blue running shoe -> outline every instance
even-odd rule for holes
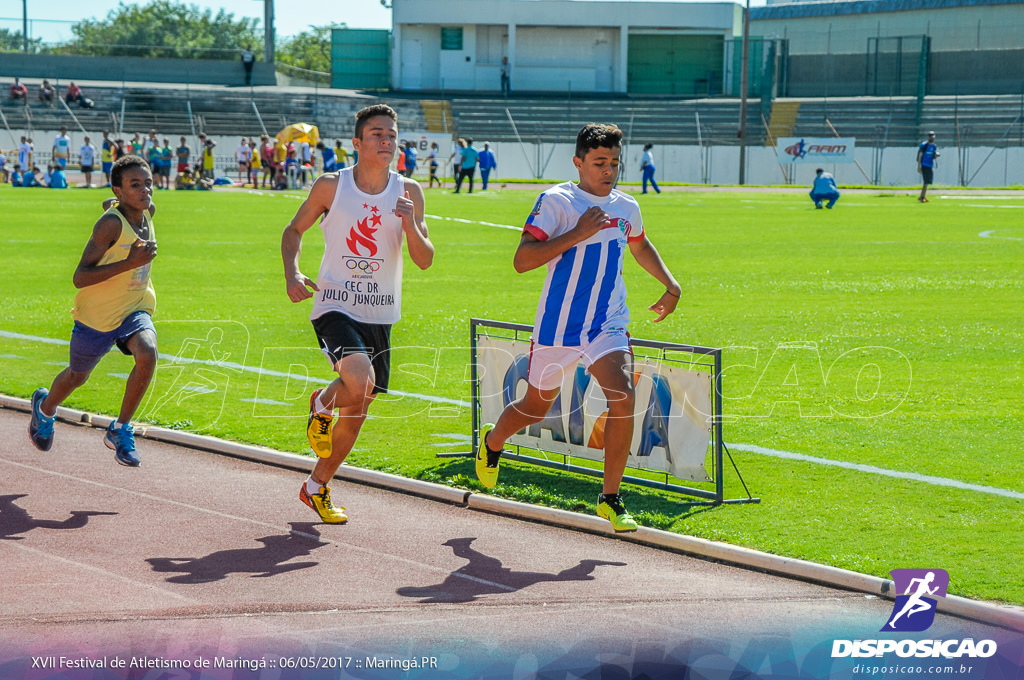
[[[135,467],[139,466],[141,461],[136,452],[133,426],[129,423],[125,424],[119,429],[115,429],[115,423],[112,421],[105,435],[104,442],[107,447],[115,451],[115,457],[118,463],[127,466]]]
[[[29,426],[29,433],[31,441],[35,447],[41,451],[47,451],[52,447],[55,417],[48,417],[43,414],[40,407],[41,403],[48,395],[48,390],[43,386],[33,392],[31,399],[31,416]]]

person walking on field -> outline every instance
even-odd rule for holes
[[[648,143],[643,146],[642,167],[641,166],[642,175],[642,193],[647,194],[647,183],[650,182],[656,193],[661,193],[659,188],[654,178],[655,169],[653,154],[651,150],[654,144]]]
[[[485,143],[482,150],[479,153],[478,161],[481,173],[482,190],[487,190],[490,172],[496,169],[497,165],[495,157],[493,153],[490,149],[489,144]]]
[[[424,215],[424,195],[419,183],[389,170],[398,148],[397,113],[387,105],[377,104],[357,112],[353,145],[359,156],[353,167],[320,176],[282,235],[281,247],[288,298],[295,303],[314,298],[310,317],[318,343],[338,377],[329,385],[311,393],[306,435],[318,461],[299,491],[299,498],[327,524],[347,522],[345,508],[333,505],[329,483],[354,445],[376,395],[387,391],[390,371],[390,334],[401,313],[402,245],[405,240],[410,259],[423,270],[431,266],[434,254]],[[316,282],[304,275],[299,267],[302,237],[319,219],[326,246]]]
[[[935,139],[936,135],[934,131],[928,131],[927,140],[920,145],[917,155],[918,172],[922,175],[923,185],[918,200],[922,203],[928,203],[926,196],[928,187],[933,181],[933,176],[934,170],[937,166],[937,160],[940,154],[935,143]]]
[[[49,390],[39,387],[31,397],[30,439],[39,450],[46,451],[52,447],[56,408],[76,389],[87,381],[93,369],[115,344],[123,353],[134,356],[135,365],[128,377],[118,419],[110,424],[104,438],[105,445],[114,451],[118,464],[135,467],[140,465],[131,422],[152,379],[158,358],[156,333],[151,316],[155,310],[155,292],[150,279],[151,265],[158,251],[152,220],[156,209],[152,202],[153,178],[146,161],[137,156],[124,156],[114,163],[111,173],[111,188],[116,198],[104,202],[106,211],[96,223],[73,277],[73,283],[78,290],[73,311],[75,321],[70,344],[70,364],[54,380]]]
[[[503,446],[513,434],[543,419],[560,393],[564,377],[581,361],[603,389],[608,405],[604,439],[605,452],[603,490],[598,499],[597,514],[609,521],[616,532],[633,532],[639,527],[624,507],[619,491],[633,435],[635,403],[632,355],[628,332],[629,314],[622,271],[624,255],[627,248],[641,267],[666,288],[651,307],[659,322],[675,311],[682,289],[648,239],[637,200],[614,188],[619,173],[622,133],[618,126],[590,123],[578,132],[573,162],[579,174],[579,183],[564,182],[541,193],[527,221],[512,264],[520,274],[545,265],[548,271],[537,310],[530,353],[526,395],[506,407],[495,424],[483,424],[475,464],[476,476],[487,489],[496,485]]]
[[[461,152],[461,170],[459,180],[456,185],[455,193],[459,194],[463,182],[468,179],[468,193],[472,194],[475,171],[479,155],[478,151],[474,148],[472,139],[466,139],[464,147]]]

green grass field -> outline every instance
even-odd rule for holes
[[[726,441],[752,493],[763,500],[759,505],[699,506],[665,492],[629,489],[628,507],[647,525],[885,577],[890,569],[938,567],[950,571],[950,593],[1024,605],[1024,488],[1021,354],[1024,304],[1024,197],[937,197],[927,206],[893,192],[846,193],[834,211],[815,211],[803,193],[683,191],[640,197],[648,233],[685,289],[678,312],[661,324],[652,324],[646,308],[660,295],[660,286],[628,259],[626,270],[635,337],[725,347]],[[139,419],[293,452],[305,451],[304,421],[310,383],[331,377],[308,324],[309,303],[292,305],[285,294],[279,246],[281,230],[300,203],[298,194],[158,193],[156,228],[161,250],[153,266],[162,354],[226,362],[221,367],[164,360]],[[516,274],[511,265],[518,232],[482,224],[522,225],[537,192],[510,190],[467,195],[428,191],[427,208],[429,222],[437,253],[433,267],[424,272],[406,263],[402,321],[395,327],[392,387],[403,393],[468,402],[469,318],[476,317],[531,324],[544,273]],[[17,190],[1,187],[4,297],[0,303],[0,392],[24,397],[51,380],[67,359],[67,348],[41,339],[66,340],[70,335],[71,277],[106,190]],[[390,394],[378,400],[349,463],[481,491],[468,458],[436,458],[438,452],[468,450],[470,414],[465,406]],[[510,462],[495,494],[592,513],[600,481]],[[67,406],[111,414],[117,410],[130,359],[111,353]],[[304,240],[303,271],[314,278],[324,244],[317,229]],[[727,462],[726,497],[744,494]],[[748,451],[743,445],[813,457],[804,460]],[[49,456],[62,454],[59,439]]]

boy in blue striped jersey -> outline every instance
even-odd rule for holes
[[[514,267],[521,273],[546,265],[548,270],[538,307],[531,346],[526,396],[506,407],[495,425],[483,425],[476,460],[476,474],[485,487],[495,487],[502,448],[507,439],[523,428],[542,420],[558,395],[564,375],[581,360],[600,385],[609,403],[604,436],[605,459],[602,495],[598,499],[597,514],[609,520],[616,532],[636,531],[637,525],[624,507],[618,493],[633,435],[634,398],[633,363],[627,330],[629,319],[622,269],[625,250],[629,250],[639,265],[667,288],[650,308],[660,322],[675,310],[682,289],[646,236],[638,204],[632,197],[615,189],[620,163],[622,133],[616,126],[590,123],[578,133],[573,162],[579,173],[579,183],[564,182],[541,193],[526,223],[521,241],[514,256]]]

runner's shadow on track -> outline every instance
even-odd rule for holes
[[[468,564],[453,572],[440,584],[421,587],[400,587],[395,592],[403,597],[420,598],[420,603],[458,603],[471,602],[483,595],[514,592],[541,582],[586,581],[594,579],[593,573],[597,566],[627,566],[626,563],[597,560],[582,560],[575,566],[557,573],[521,572],[505,568],[500,560],[482,553],[472,548],[471,544],[476,537],[450,539],[442,545],[451,547],[455,556],[469,560]]]
[[[52,529],[57,530],[80,529],[85,527],[91,517],[117,515],[117,512],[83,511],[71,511],[68,519],[59,521],[36,519],[25,510],[19,507],[14,502],[28,496],[25,494],[0,496],[0,540],[22,540],[24,537],[17,535],[26,533],[35,529]]]
[[[308,556],[316,549],[329,544],[320,540],[320,535],[310,522],[291,522],[292,530],[286,534],[262,537],[254,540],[265,545],[259,548],[222,550],[202,557],[190,558],[150,558],[146,560],[156,572],[175,572],[179,575],[167,577],[168,582],[186,584],[198,584],[223,580],[233,573],[250,574],[252,578],[265,578],[315,566],[320,563],[314,561],[287,563],[292,559]]]

